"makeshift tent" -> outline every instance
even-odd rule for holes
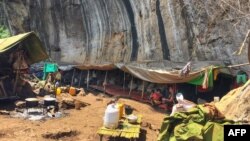
[[[19,48],[20,46],[23,50],[24,48],[27,52],[27,62],[28,64],[32,64],[38,62],[39,62],[48,58],[48,56],[45,49],[42,44],[40,40],[36,35],[34,32],[29,32],[27,33],[21,34],[7,38],[0,39],[0,55],[6,53],[11,52],[11,51]]]
[[[220,62],[208,62],[210,63],[202,62],[194,62],[192,66],[192,70],[188,75],[184,76],[180,76],[180,70],[185,64],[171,62],[171,65],[166,66],[161,68],[162,69],[156,68],[150,68],[144,65],[139,64],[141,65],[135,64],[137,65],[131,64],[127,65],[123,64],[116,64],[117,67],[124,71],[129,73],[134,76],[145,81],[151,82],[154,83],[160,83],[164,84],[169,83],[189,83],[197,85],[203,85],[206,87],[212,87],[213,85],[213,70],[218,67],[216,67],[212,65],[220,66],[224,66],[224,64]]]
[[[216,61],[198,62],[193,62],[192,65],[192,71],[186,76],[180,76],[180,72],[181,68],[186,64],[184,63],[180,63],[169,61],[165,61],[163,62],[159,62],[143,63],[133,62],[125,64],[123,63],[114,63],[116,64],[108,63],[104,63],[99,65],[97,64],[91,64],[75,66],[77,68],[83,70],[111,70],[117,68],[132,75],[133,76],[145,81],[149,82],[162,84],[171,83],[185,83],[190,82],[191,84],[200,85],[205,85],[206,87],[210,87],[214,84],[212,83],[213,77],[213,73],[214,66],[223,66],[225,65],[221,62]]]
[[[0,95],[0,98],[9,98],[16,95],[18,92],[20,97],[21,94],[28,95],[29,95],[28,89],[28,85],[22,86],[18,83],[18,78],[20,75],[21,69],[27,70],[29,64],[30,65],[39,62],[48,58],[48,56],[45,49],[42,44],[39,38],[32,32],[28,33],[21,34],[7,38],[0,39],[0,56],[2,60],[1,59],[0,66],[1,66],[0,71],[1,72],[0,81],[1,86],[0,89],[1,90],[3,95]],[[17,58],[11,57],[12,56],[16,55],[17,53]],[[11,73],[15,73],[15,77],[10,77],[14,74]],[[22,89],[18,89],[18,91],[17,92],[17,87],[21,87]],[[11,82],[14,80],[14,81],[13,85]],[[33,93],[31,89],[30,89],[32,94]],[[25,66],[26,67],[21,67],[21,66]],[[14,61],[14,63],[11,62]],[[8,59],[10,60],[5,60]]]

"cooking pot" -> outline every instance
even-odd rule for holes
[[[44,97],[44,106],[55,106],[56,104],[56,98],[50,97]]]
[[[38,107],[39,101],[37,98],[26,98],[25,100],[26,104],[26,108],[29,108]]]
[[[128,116],[127,115],[128,122],[132,123],[136,123],[138,118],[138,117],[132,114]]]
[[[125,114],[127,115],[131,115],[133,112],[133,108],[127,105],[125,107]]]

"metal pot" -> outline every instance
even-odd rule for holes
[[[56,104],[56,98],[50,97],[44,97],[44,106],[55,106]]]
[[[26,104],[26,108],[31,108],[38,107],[39,103],[39,100],[36,98],[26,98],[25,100]]]
[[[133,112],[133,108],[127,105],[125,107],[125,114],[127,115],[131,115]]]

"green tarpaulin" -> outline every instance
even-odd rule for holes
[[[198,105],[198,106],[192,109],[188,112],[180,112],[176,113],[172,116],[167,116],[164,120],[157,140],[160,141],[184,141],[188,140],[197,141],[223,141],[224,137],[223,133],[224,129],[223,130],[223,125],[228,124],[234,124],[234,122],[232,121],[227,120],[223,118],[215,117],[215,115],[211,115],[209,109],[206,108],[201,105]]]
[[[206,74],[204,73],[202,74],[196,78],[188,82],[188,83],[196,85],[200,85],[200,86],[204,84],[204,79],[206,79]],[[207,70],[208,72],[207,73],[208,85],[206,85],[210,88],[214,87],[213,86],[213,69],[215,68],[211,67]]]

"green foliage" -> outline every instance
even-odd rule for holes
[[[8,29],[4,26],[0,25],[0,39],[3,38],[10,37],[10,33]]]

